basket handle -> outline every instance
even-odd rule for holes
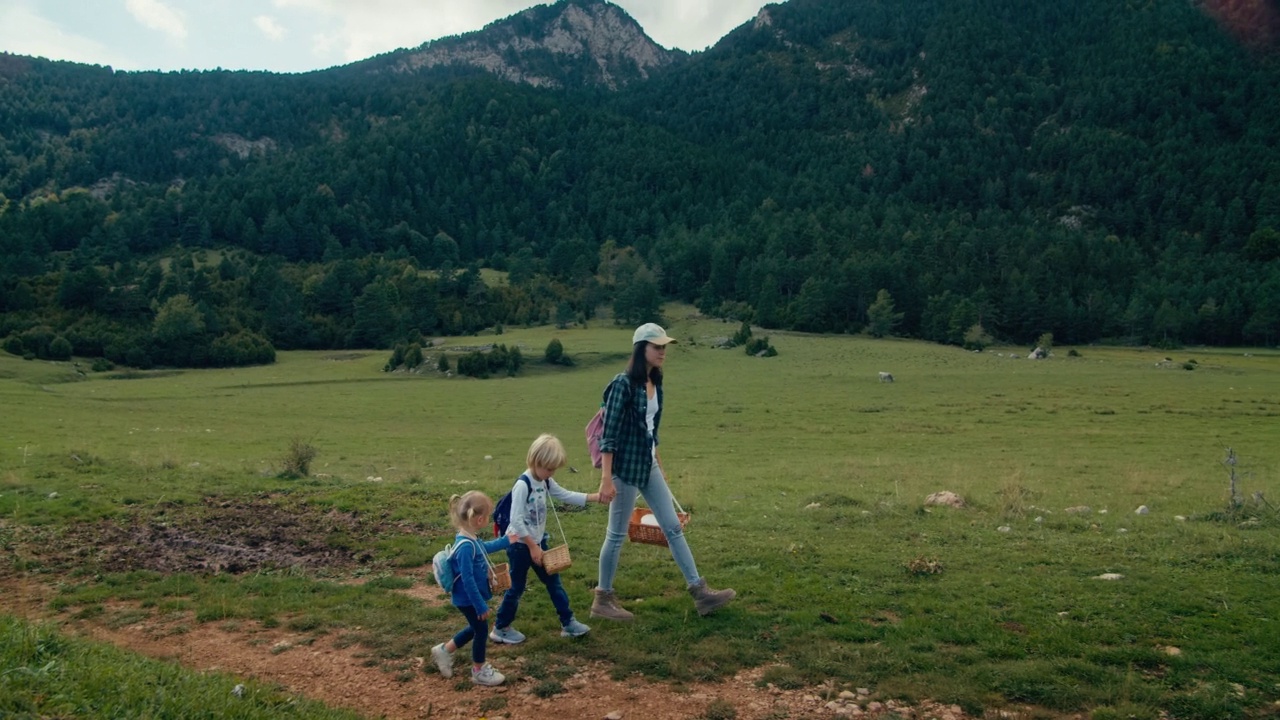
[[[676,498],[672,492],[671,498],[674,505],[678,512],[682,514],[685,513],[684,509]]]
[[[561,535],[564,539],[566,548],[568,547],[567,536],[564,531],[559,519],[558,512],[555,507],[554,498],[548,497],[548,504],[551,508],[555,517]]]

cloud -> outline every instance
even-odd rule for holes
[[[123,59],[108,49],[104,44],[88,38],[66,32],[62,27],[48,20],[22,3],[0,4],[0,47],[9,53],[92,64],[104,64],[116,66],[123,64]]]
[[[253,20],[255,26],[266,36],[270,39],[276,41],[282,40],[287,33],[286,29],[281,26],[274,18],[264,15],[258,15]]]
[[[129,13],[141,24],[150,29],[159,31],[178,41],[183,41],[188,35],[183,15],[158,0],[126,0],[126,7]]]
[[[313,51],[320,56],[339,51],[344,62],[352,62],[397,49],[416,47],[431,39],[474,31],[495,20],[524,10],[536,3],[529,0],[486,0],[482,2],[458,2],[454,0],[367,0],[357,3],[346,0],[273,0],[273,6],[283,10],[299,10],[318,16],[324,21],[325,30],[313,36]]]

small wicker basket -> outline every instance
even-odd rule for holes
[[[490,589],[493,594],[503,593],[511,587],[511,580],[508,563],[496,563],[489,566],[489,577]]]
[[[542,556],[542,565],[544,570],[550,574],[556,574],[569,568],[572,563],[570,553],[567,544],[563,544],[551,548],[545,551]]]
[[[661,528],[655,525],[647,525],[642,523],[642,518],[653,513],[648,508],[635,508],[629,521],[628,537],[632,542],[664,546],[669,546],[666,537]],[[686,527],[690,519],[690,514],[679,510],[677,514],[682,528]]]

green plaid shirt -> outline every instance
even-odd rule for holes
[[[653,447],[658,444],[658,432],[663,410],[663,390],[661,384],[656,387],[658,411],[654,421],[654,434],[650,437],[646,422],[647,398],[645,386],[634,387],[625,373],[619,373],[604,390],[605,421],[600,446],[601,453],[613,453],[612,470],[614,479],[642,489],[647,485],[653,463]]]

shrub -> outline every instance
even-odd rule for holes
[[[392,354],[384,367],[384,372],[391,372],[397,369],[404,363],[405,347],[403,344],[397,344],[393,349]]]
[[[295,438],[290,441],[290,445],[283,459],[283,470],[280,477],[289,478],[301,478],[308,477],[310,465],[318,454],[315,447],[300,439]]]
[[[64,336],[58,335],[49,343],[48,356],[51,360],[65,361],[70,359],[72,355],[72,345]]]
[[[9,335],[3,342],[2,346],[5,351],[13,355],[22,356],[25,352],[23,344],[20,338],[15,335]]]
[[[450,364],[447,356],[442,352],[437,362],[436,369],[442,373],[446,373],[450,371]]]
[[[547,364],[560,364],[564,358],[563,345],[559,339],[553,338],[549,343],[544,352],[544,359]]]
[[[276,358],[275,349],[265,337],[253,332],[243,330],[233,334],[225,334],[215,339],[209,348],[208,363],[216,367],[228,367],[274,363]]]
[[[769,338],[765,335],[764,337],[754,338],[746,343],[745,354],[752,356],[772,357],[777,355],[776,349],[769,344]]]
[[[112,370],[116,366],[111,361],[105,358],[98,358],[93,361],[90,369],[95,372],[103,372]]]
[[[964,335],[962,346],[968,350],[983,350],[994,342],[992,336],[985,330],[981,324],[974,324]]]
[[[457,364],[457,373],[482,379],[488,378],[494,373],[505,371],[508,376],[515,376],[523,365],[523,356],[518,347],[508,349],[505,345],[497,345],[489,352],[474,351],[458,359]]]
[[[549,364],[557,364],[571,367],[575,364],[572,358],[563,352],[563,347],[559,339],[553,339],[548,345],[545,352],[544,357],[545,362]]]
[[[412,343],[404,353],[403,361],[406,367],[411,370],[417,369],[423,362],[423,355],[421,346],[416,343]]]

